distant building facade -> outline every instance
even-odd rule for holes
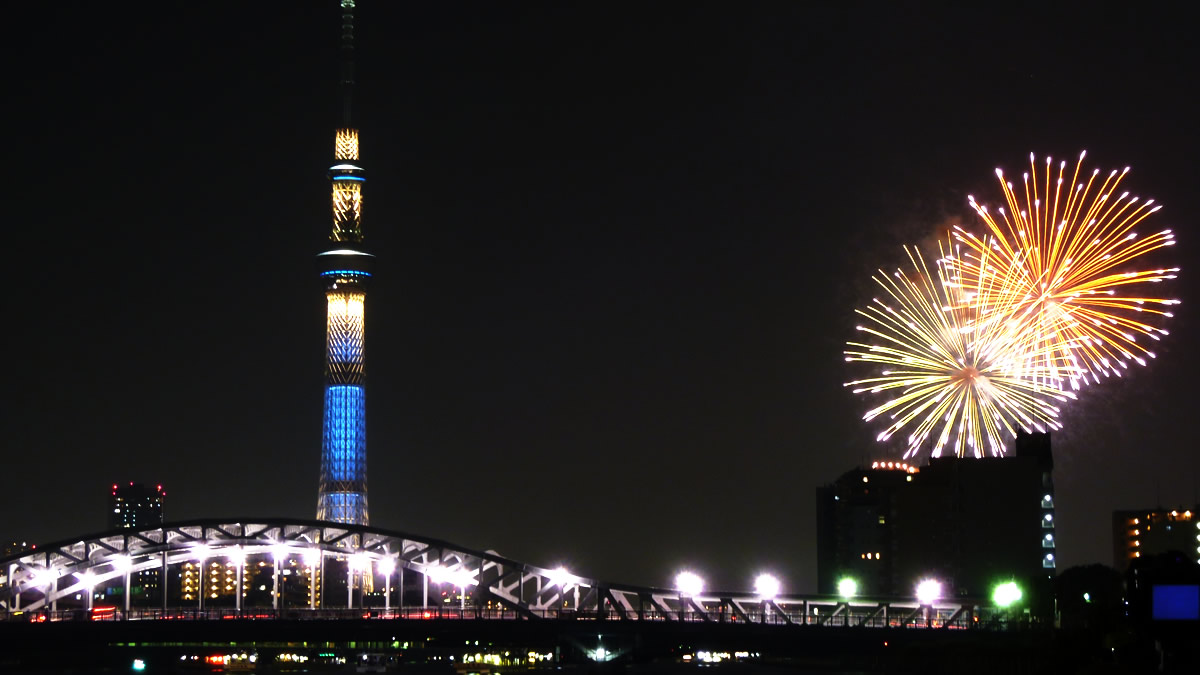
[[[1049,582],[1057,569],[1052,456],[1049,433],[1019,433],[1013,456],[977,459],[939,458],[922,467],[887,460],[846,472],[834,483],[817,489],[817,524],[818,592],[836,594],[839,580],[848,576],[857,582],[859,595],[912,597],[916,584],[925,577],[942,580],[946,596],[987,598],[999,581],[1016,580],[1033,596],[1048,596]]]
[[[126,485],[113,484],[110,499],[107,523],[109,530],[138,528],[162,524],[165,493],[161,485],[150,487],[139,483],[131,482]],[[162,580],[156,570],[137,572],[138,583],[134,585],[137,594],[149,596],[161,597]],[[123,592],[123,588],[111,587],[105,592],[110,596],[115,596],[119,592]],[[109,596],[108,600],[116,602],[119,598]]]
[[[1114,511],[1112,516],[1113,538],[1113,567],[1123,573],[1138,558],[1170,552],[1179,552],[1200,563],[1200,503],[1189,508],[1167,509],[1160,507],[1146,509]]]
[[[31,548],[36,548],[36,546],[31,547],[26,541],[5,541],[0,548],[0,556],[7,557],[21,552]]]
[[[162,524],[165,493],[161,485],[151,488],[140,483],[132,482],[124,486],[113,483],[107,522],[109,529],[136,528]]]

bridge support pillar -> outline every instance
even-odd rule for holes
[[[242,599],[244,592],[243,582],[244,556],[241,551],[238,551],[238,555],[236,573],[235,606],[236,611],[240,613],[242,609]]]
[[[124,612],[122,618],[127,620],[131,604],[131,571],[130,567],[126,567],[124,574]]]
[[[163,550],[161,557],[160,579],[161,607],[165,614],[168,606],[168,590],[169,568],[169,563],[167,551]],[[163,542],[167,541],[165,529],[162,532]]]

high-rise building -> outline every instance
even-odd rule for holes
[[[817,488],[818,566],[818,592],[835,594],[840,578],[855,578],[861,595],[912,596],[917,583],[928,576],[941,580],[948,595],[987,599],[996,583],[1013,579],[1024,586],[1030,595],[1045,598],[1056,567],[1054,505],[1050,435],[1018,433],[1013,456],[977,459],[937,458],[920,467],[893,461],[881,461],[845,473],[833,484]]]
[[[151,487],[141,483],[131,482],[126,485],[113,484],[108,515],[108,529],[132,529],[160,525],[164,522],[164,503],[166,494],[161,484]],[[152,597],[157,595],[161,586],[161,576],[157,570],[135,572],[137,580],[132,586],[136,595]],[[123,588],[109,587],[105,592],[110,595],[123,592]]]
[[[359,133],[352,125],[351,98],[354,82],[353,64],[354,0],[341,0],[341,81],[342,127],[335,130],[334,163],[329,172],[332,188],[332,227],[329,237],[331,247],[318,255],[320,274],[324,283],[327,308],[325,381],[321,465],[316,519],[360,525],[368,525],[366,453],[365,346],[365,301],[372,257],[363,246],[362,217],[364,176],[359,161]]]
[[[161,485],[149,487],[139,483],[131,482],[123,487],[113,483],[107,522],[109,529],[137,528],[162,524],[165,493]]]
[[[1112,516],[1113,538],[1113,567],[1123,573],[1135,559],[1170,552],[1177,552],[1200,563],[1200,503],[1189,508],[1183,507],[1168,510],[1161,507],[1136,510],[1114,511]]]

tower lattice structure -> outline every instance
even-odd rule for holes
[[[373,258],[363,247],[362,217],[364,176],[359,161],[359,134],[351,123],[351,94],[354,82],[353,65],[354,0],[341,0],[342,46],[341,92],[343,126],[335,131],[334,162],[330,169],[332,211],[331,248],[318,255],[327,304],[325,382],[320,482],[316,518],[321,520],[362,525],[368,525],[366,439],[365,303],[367,283],[371,276],[370,265]]]

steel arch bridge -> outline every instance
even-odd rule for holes
[[[344,607],[348,616],[363,617],[362,607],[355,609],[355,590],[382,584],[384,605],[370,615],[397,618],[441,618],[505,618],[510,619],[583,618],[603,620],[929,628],[1004,628],[1004,612],[968,603],[937,603],[930,605],[892,599],[857,599],[851,602],[826,596],[781,596],[767,599],[751,593],[703,593],[689,597],[676,590],[608,583],[512,560],[492,552],[475,551],[435,539],[371,527],[319,521],[262,518],[258,519],[197,520],[144,528],[113,531],[49,544],[0,559],[0,612],[7,617],[39,611],[63,619],[57,603],[86,593],[88,610],[96,588],[121,587],[124,606],[120,618],[179,618],[182,609],[192,618],[232,618],[254,608],[257,619],[278,615],[281,567],[301,561],[311,578],[308,607],[288,607],[291,617],[310,609],[316,616],[337,617],[331,608]],[[204,608],[203,562],[219,560],[236,569],[235,608]],[[272,588],[270,606],[244,605],[243,577],[248,565],[263,569],[269,563]],[[186,606],[168,607],[168,581],[184,566],[194,566],[200,576],[197,597]],[[133,586],[149,576],[161,583],[161,607],[130,607]],[[459,608],[429,605],[429,583],[458,589],[462,598]],[[404,587],[404,573],[417,574],[423,591],[421,604],[405,605],[403,591],[393,607],[394,589]],[[326,587],[345,579],[345,604],[330,596]],[[465,602],[468,588],[474,594],[470,608]]]

